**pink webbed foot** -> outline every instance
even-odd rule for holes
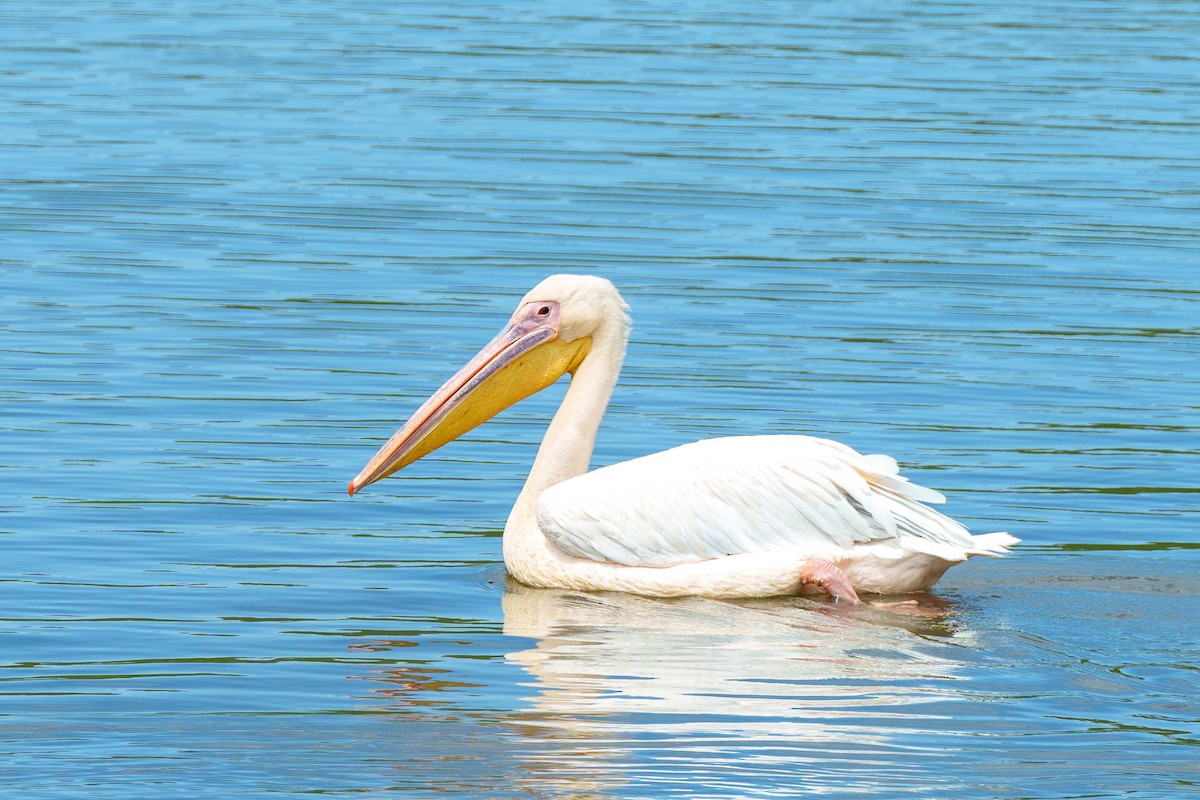
[[[858,595],[844,572],[830,561],[818,558],[810,558],[801,567],[799,577],[799,584],[802,590],[807,587],[815,587],[828,594],[838,601],[846,601],[852,605],[860,603]]]
[[[906,600],[902,601],[889,601],[885,602],[873,601],[868,604],[872,607],[885,610],[891,613],[909,617],[942,618],[948,616],[950,612],[945,607],[929,606],[923,605],[919,600]]]

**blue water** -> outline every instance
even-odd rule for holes
[[[589,798],[1176,798],[1200,794],[1200,489],[1200,55],[1200,3],[773,3],[426,4],[350,0],[278,3],[8,0],[0,10],[0,671],[0,786],[20,798],[298,797],[304,795]],[[497,330],[525,289],[558,270],[609,276],[633,307],[635,335],[594,459],[601,465],[715,434],[774,432],[817,434],[899,458],[908,475],[949,495],[948,511],[978,531],[1010,530],[1025,541],[1012,557],[957,566],[912,613],[799,599],[732,603],[533,591],[505,581],[498,534],[562,387],[553,388],[351,501],[344,485],[413,408]]]

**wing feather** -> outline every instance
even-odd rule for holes
[[[735,554],[787,550],[823,555],[849,550],[857,544],[893,540],[906,550],[961,561],[976,544],[964,527],[922,503],[944,501],[943,496],[900,477],[896,461],[884,455],[864,455],[836,442],[804,436],[757,436],[709,439],[594,471],[550,487],[539,499],[536,510],[539,527],[556,546],[574,556],[629,565],[669,566]]]

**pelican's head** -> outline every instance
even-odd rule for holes
[[[566,373],[574,373],[590,352],[594,335],[607,326],[619,324],[623,332],[627,324],[627,307],[611,282],[600,277],[559,274],[548,277],[526,294],[503,330],[426,401],[365,466],[348,486],[351,495],[368,485],[399,470],[467,432],[513,404],[549,386]]]

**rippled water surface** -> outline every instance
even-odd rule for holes
[[[1197,513],[1200,433],[1200,5],[1194,2],[868,3],[392,3],[367,0],[273,3],[8,0],[0,9],[0,468],[0,782],[13,797],[126,798],[336,795],[491,797],[1178,798],[1200,793],[1200,518]],[[561,385],[351,501],[344,486],[404,417],[498,328],[524,290],[554,271],[594,272],[616,281],[632,307],[636,330],[594,461],[613,462],[706,436],[754,432],[814,433],[898,458],[911,476],[948,494],[948,510],[978,531],[1011,530],[1025,542],[1011,558],[957,566],[917,607],[842,607],[807,599],[730,603],[527,590],[505,580],[498,536]]]

